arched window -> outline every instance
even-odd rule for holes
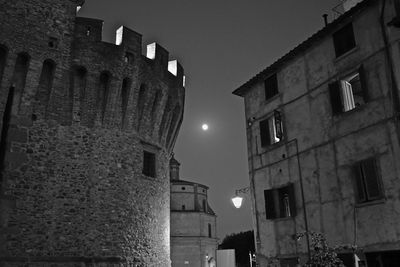
[[[122,127],[124,127],[127,109],[130,92],[132,82],[131,81],[129,78],[125,78],[123,81],[121,91],[121,101],[122,119]]]
[[[97,99],[98,107],[100,107],[100,118],[102,124],[104,121],[107,106],[109,95],[109,90],[111,78],[111,74],[109,72],[105,71],[100,74],[99,83],[98,94]]]
[[[208,237],[211,238],[212,236],[212,227],[210,223],[208,225]]]
[[[77,119],[81,120],[80,119],[82,114],[85,107],[86,88],[87,76],[87,69],[81,66],[78,66],[73,69],[72,75],[72,79],[70,87],[70,101],[73,112],[72,112],[74,120]]]
[[[172,100],[170,96],[169,96],[165,107],[161,122],[159,128],[159,134],[158,132],[159,140],[161,141],[164,131],[166,127],[166,125],[169,119],[171,107],[171,104]]]
[[[145,98],[146,90],[146,85],[142,84],[140,87],[138,96],[137,113],[137,128],[139,129],[142,118],[144,111],[146,96]]]
[[[181,109],[179,105],[177,105],[174,109],[172,115],[172,119],[170,124],[169,127],[167,138],[167,144],[170,144],[171,139],[175,131],[175,129],[177,125],[181,115]]]
[[[162,98],[162,94],[161,90],[158,90],[155,95],[152,106],[151,115],[152,121],[154,122],[156,118],[157,112],[157,110],[161,102]]]
[[[1,84],[5,67],[6,66],[6,62],[8,51],[5,47],[1,46],[0,47],[0,87],[1,89]]]
[[[14,98],[13,113],[16,114],[20,106],[21,97],[22,97],[25,88],[27,75],[29,67],[30,57],[27,53],[20,53],[17,57],[12,80],[12,85],[15,89]]]
[[[53,61],[49,59],[43,62],[42,70],[41,73],[39,83],[36,94],[36,100],[39,101],[40,105],[44,106],[46,108],[48,105],[52,88],[54,76],[55,69],[56,65],[54,61]]]

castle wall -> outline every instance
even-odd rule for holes
[[[0,223],[0,266],[170,266],[169,199],[169,159],[182,120],[184,99],[183,69],[177,62],[175,75],[168,71],[168,51],[155,44],[155,57],[150,59],[142,55],[141,35],[124,27],[118,30],[115,44],[102,42],[102,21],[93,19],[75,18],[76,7],[81,1],[28,0],[6,1],[0,0],[0,21],[0,114],[2,118],[1,154]],[[155,172],[153,177],[144,174],[144,150],[155,155]]]

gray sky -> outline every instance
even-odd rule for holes
[[[235,190],[249,185],[245,130],[244,107],[242,99],[231,94],[231,92],[318,30],[323,26],[322,14],[327,12],[332,20],[331,10],[340,0],[166,0],[86,0],[86,4],[80,12],[79,16],[98,18],[104,20],[104,35],[106,40],[111,41],[115,30],[122,24],[142,34],[145,45],[156,41],[170,52],[170,59],[178,59],[185,69],[186,81],[186,102],[184,120],[175,148],[176,159],[181,162],[181,178],[209,186],[209,203],[218,215],[218,236],[222,239],[225,235],[251,229],[252,225],[249,201],[246,199],[242,209],[236,210],[230,202]],[[206,133],[200,129],[203,122],[208,123],[210,128]]]

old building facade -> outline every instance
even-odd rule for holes
[[[216,236],[216,215],[208,203],[208,187],[204,185],[192,182],[181,180],[179,176],[179,162],[173,157],[170,162],[171,192],[171,259],[173,267],[216,267],[216,253],[218,240]]]
[[[147,45],[147,56],[142,55],[141,35],[125,27],[118,29],[115,44],[102,42],[102,20],[76,17],[77,10],[84,4],[84,0],[0,0],[0,104],[1,126],[0,155],[0,266],[170,266],[170,200],[169,159],[182,121],[184,100],[183,68],[175,61],[169,61],[168,52],[157,44]]]
[[[341,250],[346,266],[398,266],[400,259],[400,133],[399,129],[400,39],[400,3],[396,0],[366,0],[359,3],[236,90],[234,94],[244,97],[245,105],[250,176],[257,255],[260,266],[267,266],[272,259],[279,260],[281,266],[295,266],[299,260],[304,262],[310,252],[310,239],[297,240],[294,235],[305,231],[323,233],[331,245],[354,245],[358,247],[355,257],[352,250]]]

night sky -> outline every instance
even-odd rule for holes
[[[98,18],[104,20],[104,37],[106,41],[114,42],[114,31],[122,24],[142,34],[145,45],[155,41],[170,52],[170,59],[178,59],[185,69],[186,81],[186,103],[183,124],[175,148],[176,159],[181,162],[181,179],[200,183],[209,186],[209,203],[218,216],[218,236],[222,239],[225,235],[252,229],[250,202],[246,199],[242,209],[236,210],[229,199],[234,195],[235,190],[249,185],[243,99],[230,93],[318,30],[323,27],[322,13],[328,13],[331,21],[333,15],[331,10],[340,0],[156,0],[87,0],[78,16]],[[210,128],[206,132],[201,129],[202,123],[208,123]]]

